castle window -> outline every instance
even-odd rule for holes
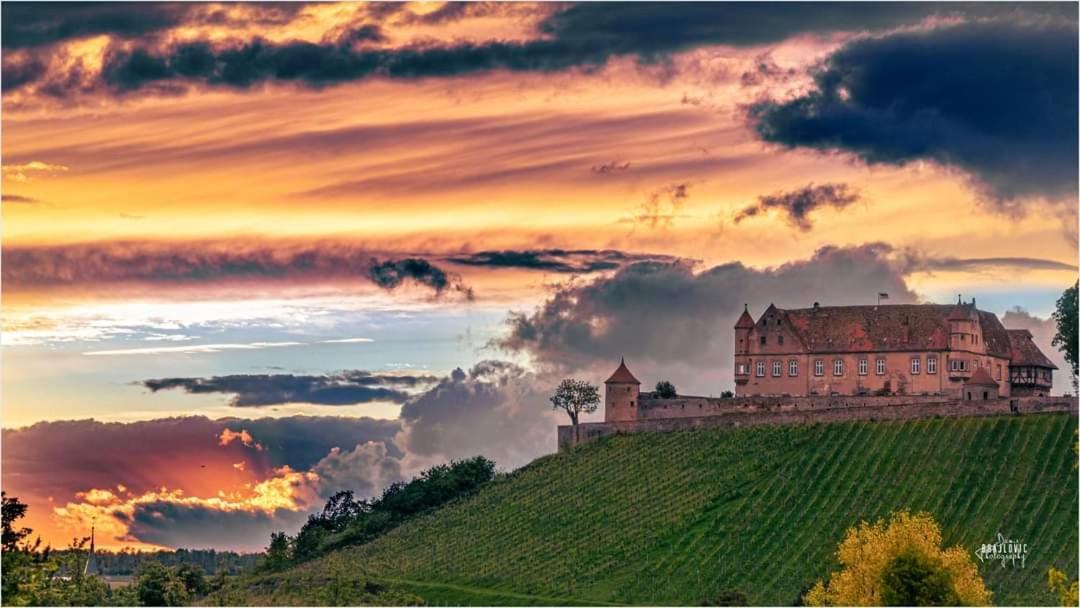
[[[927,359],[927,366],[926,366],[928,374],[936,374],[937,368],[937,358],[930,355]],[[1000,373],[1000,367],[999,370]]]
[[[920,357],[911,357],[911,374],[915,375],[920,373],[921,361]]]
[[[744,363],[739,363],[737,366],[737,374],[740,375],[745,375],[746,371],[746,367]]]
[[[868,359],[860,359],[858,362],[858,374],[864,376],[868,374]]]
[[[843,375],[843,359],[834,359],[834,375],[839,376]]]
[[[765,377],[765,361],[758,361],[756,365],[756,377]]]
[[[773,377],[778,377],[782,375],[782,363],[779,361],[774,361],[772,365],[772,373]]]
[[[798,374],[798,361],[793,359],[789,361],[789,368],[788,372],[790,377],[796,377]]]
[[[996,369],[996,380],[1001,380],[1002,378],[1002,366],[1001,364],[997,364]]]
[[[885,359],[879,358],[876,361],[876,375],[885,375],[886,370]]]
[[[824,362],[820,359],[816,359],[815,364],[814,370],[815,376],[824,376]]]
[[[760,344],[762,345],[766,345],[767,341],[767,337],[763,335],[760,338]]]
[[[782,335],[778,335],[777,338],[777,342],[779,345],[783,345],[784,343],[784,336]]]

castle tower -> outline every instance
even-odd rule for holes
[[[733,368],[735,372],[734,377],[737,391],[749,381],[751,370],[751,364],[749,356],[750,350],[750,334],[755,326],[755,322],[748,311],[748,306],[744,303],[744,310],[734,326],[735,339],[734,350],[734,363]]]
[[[613,422],[631,420],[636,420],[640,391],[640,383],[627,368],[623,359],[618,367],[605,383],[605,422]]]

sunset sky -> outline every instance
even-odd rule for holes
[[[554,449],[557,418],[545,401],[552,385],[568,375],[600,383],[623,356],[643,383],[670,378],[683,393],[712,395],[731,388],[731,326],[743,307],[873,303],[885,291],[891,303],[955,301],[958,293],[1034,334],[1042,349],[1064,370],[1048,319],[1057,298],[1077,277],[1077,3],[673,4],[636,3],[2,4],[3,102],[3,487],[30,504],[29,524],[57,546],[97,525],[99,546],[261,548],[272,530],[295,531],[308,512],[340,488],[369,495],[436,462],[483,453],[508,470]],[[1055,390],[1069,390],[1066,374],[1056,373]]]

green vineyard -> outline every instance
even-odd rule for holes
[[[246,581],[246,600],[252,603],[323,603],[313,590],[328,583],[347,589],[376,584],[421,596],[430,604],[701,604],[727,590],[739,590],[754,604],[793,605],[807,587],[836,567],[834,552],[846,529],[861,520],[879,518],[897,509],[928,510],[941,524],[947,546],[959,544],[972,551],[1002,535],[1029,544],[1025,568],[986,563],[978,565],[998,604],[1047,604],[1055,601],[1045,587],[1048,567],[1077,572],[1078,535],[1076,417],[1064,414],[1005,417],[846,423],[616,436],[566,453],[544,457],[492,484],[477,495],[406,524],[368,545],[344,549],[286,572]]]

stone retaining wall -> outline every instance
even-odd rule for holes
[[[949,400],[944,397],[892,397],[860,397],[760,398],[730,399],[732,409],[701,416],[684,415],[648,418],[630,421],[579,423],[576,438],[573,426],[558,426],[558,450],[619,433],[652,432],[667,432],[692,429],[870,420],[893,420],[944,417],[957,417],[1060,412],[1078,413],[1078,402],[1076,397],[1031,397],[982,401]]]
[[[734,413],[755,413],[791,410],[813,410],[873,406],[887,406],[951,402],[954,398],[942,395],[843,396],[785,397],[759,396],[726,398],[684,396],[668,399],[660,398],[651,393],[641,393],[636,411],[636,419],[641,420],[702,417]]]

